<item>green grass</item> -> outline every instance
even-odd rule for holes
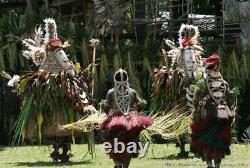
[[[73,145],[72,150],[73,158],[71,158],[71,162],[67,164],[56,164],[51,161],[49,154],[52,149],[50,146],[36,146],[14,147],[0,147],[0,168],[6,168],[13,167],[17,168],[30,167],[50,167],[48,168],[57,167],[69,167],[80,168],[84,167],[89,168],[113,168],[113,163],[108,156],[103,153],[100,145],[96,145],[96,156],[92,160],[90,154],[83,158],[83,157],[87,150],[87,145]],[[151,145],[149,149],[148,153],[145,158],[133,159],[131,163],[131,168],[206,168],[205,164],[201,160],[194,158],[191,153],[189,159],[179,159],[175,156],[179,151],[173,144],[165,145]],[[224,159],[222,164],[222,168],[245,168],[250,167],[250,145],[235,145],[237,144],[231,146],[232,154]]]

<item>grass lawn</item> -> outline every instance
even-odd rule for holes
[[[89,154],[84,159],[83,157],[87,150],[87,145],[73,145],[72,150],[73,158],[71,158],[71,162],[66,164],[56,164],[51,161],[49,154],[52,149],[50,146],[38,146],[16,147],[0,147],[0,168],[5,168],[14,167],[18,168],[29,167],[50,167],[48,168],[57,167],[68,167],[81,168],[85,167],[88,168],[113,168],[113,163],[108,156],[103,153],[100,145],[96,145],[96,156],[93,160]],[[200,160],[196,158],[195,159],[191,153],[189,159],[180,159],[176,158],[176,154],[178,153],[178,149],[172,144],[166,144],[162,145],[151,145],[147,154],[145,158],[133,159],[131,163],[131,168],[206,168],[205,164]],[[232,151],[231,155],[226,157],[222,164],[221,168],[250,168],[250,145],[238,145],[236,144],[231,147]]]

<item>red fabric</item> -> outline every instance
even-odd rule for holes
[[[52,38],[54,39],[50,39],[49,42],[49,43],[58,42],[62,42],[62,40],[58,38]]]
[[[188,46],[192,46],[193,44],[191,40],[189,39],[185,39],[182,41],[182,45],[184,48]]]
[[[228,145],[230,145],[231,141],[231,120],[224,119],[222,120],[218,120],[214,118],[208,117],[210,118],[203,119],[198,122],[193,123],[191,126],[192,134],[195,136],[192,138],[191,147],[201,152],[202,153],[207,153],[211,159],[215,159],[216,160],[224,158],[225,154],[222,150],[214,148],[214,147],[203,143],[199,138],[200,137],[195,137],[196,133],[198,136],[201,132],[205,131],[215,124],[220,124],[221,128],[220,127],[219,132],[216,133],[217,140],[219,140],[223,141]]]
[[[213,124],[213,121],[214,119],[210,117],[210,118],[203,119],[199,121],[192,124],[190,125],[192,126],[190,126],[193,133],[199,132],[207,128]]]
[[[61,48],[62,48],[62,40],[58,38],[52,38],[54,39],[50,39],[49,42],[46,47],[46,50],[51,49],[56,50],[54,49]],[[52,43],[57,43],[55,42],[60,42],[60,44],[53,45]]]
[[[135,131],[139,131],[139,132],[153,124],[153,120],[152,118],[141,115],[137,112],[129,112],[128,116],[122,115],[123,114],[116,113],[109,118],[109,119],[105,121],[102,127],[107,130],[109,131],[120,129],[123,131],[127,131],[128,134],[132,133]]]
[[[216,54],[214,54],[210,56],[205,60],[205,64],[211,66],[215,66],[220,64],[220,59],[218,55]]]
[[[210,159],[219,160],[223,158],[225,157],[223,156],[225,156],[223,151],[217,150],[206,145],[201,143],[201,142],[197,140],[193,140],[195,141],[192,141],[191,146],[194,148],[196,148],[203,152],[207,153],[209,155]],[[201,158],[204,160],[205,160],[205,158]]]
[[[220,131],[219,133],[218,131],[217,137],[218,139],[223,140],[229,145],[230,145],[231,141],[231,124],[229,120],[225,120],[227,121],[222,121],[224,122],[224,126]]]
[[[135,111],[131,112],[129,112],[128,116],[126,116],[120,113],[115,113],[111,116],[103,123],[102,127],[103,133],[102,132],[103,141],[105,142],[109,142],[113,145],[114,138],[118,138],[119,143],[120,142],[124,142],[126,144],[129,142],[136,142],[136,144],[139,140],[139,136],[140,132],[148,127],[154,123],[153,119],[149,117],[145,116],[142,115]],[[130,158],[134,158],[138,156],[138,153],[130,154],[129,154],[125,152],[120,154],[114,153],[112,151],[108,154],[112,159],[121,163],[126,163],[129,157]]]

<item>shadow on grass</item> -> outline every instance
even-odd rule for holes
[[[7,149],[3,146],[0,146],[0,152],[4,151],[5,150]]]
[[[170,156],[162,157],[152,157],[148,159],[157,160],[176,160],[187,159],[191,159],[194,157],[192,156],[184,157],[180,157],[176,155],[168,155]]]
[[[92,164],[92,162],[88,161],[73,162],[63,163],[48,162],[44,161],[40,161],[38,162],[18,162],[13,164],[13,163],[9,163],[11,164],[15,165],[13,166],[20,166],[35,167],[46,167],[44,166],[48,167],[52,166],[54,167],[69,166],[83,165],[88,164]]]

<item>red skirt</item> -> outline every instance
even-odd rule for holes
[[[142,131],[153,124],[153,119],[149,117],[145,116],[142,115],[135,111],[132,111],[126,116],[120,113],[114,113],[103,123],[102,128],[102,139],[103,143],[108,142],[112,144],[112,148],[113,150],[114,139],[117,138],[119,142],[123,142],[125,144],[125,148],[127,143],[132,142],[138,143],[139,139],[140,132]],[[136,153],[128,153],[127,154],[126,149],[124,153],[114,153],[112,149],[110,153],[108,153],[113,160],[118,162],[121,163],[126,163],[127,159],[131,158],[135,158],[138,156],[138,152]]]
[[[218,160],[224,158],[224,156],[230,154],[230,148],[229,148],[231,141],[231,121],[233,120],[227,119],[223,119],[223,120],[215,118],[206,118],[192,124],[191,126],[192,134],[191,151],[202,158],[204,160],[205,160],[204,155],[204,153],[206,153],[210,159]]]

